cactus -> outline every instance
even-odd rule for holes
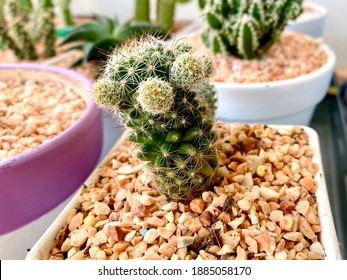
[[[55,37],[54,16],[52,0],[46,0],[40,1],[40,5],[38,9],[36,9],[34,15],[30,0],[25,1],[5,0],[1,11],[3,13],[0,19],[0,40],[6,48],[12,49],[15,54],[19,59],[30,60],[34,60],[38,58],[38,55],[36,47],[37,43],[42,40],[45,46],[45,57],[52,57],[55,53]]]
[[[45,48],[44,55],[45,58],[51,57],[55,55],[55,43],[56,39],[54,19],[55,14],[54,13],[54,6],[51,0],[41,0],[38,9],[37,14],[41,15],[37,19],[36,27],[36,31],[33,37],[35,42],[39,42],[40,40],[44,41]]]
[[[130,130],[129,138],[135,145],[137,149],[137,157],[142,160],[153,174],[162,193],[175,200],[189,200],[200,194],[211,186],[218,162],[217,151],[214,145],[217,135],[213,129],[215,101],[215,91],[211,83],[207,79],[212,73],[212,62],[210,58],[201,52],[194,52],[191,44],[186,41],[179,41],[170,47],[160,40],[147,35],[140,40],[129,42],[120,49],[116,49],[110,57],[102,76],[94,83],[92,93],[94,102],[101,107],[118,111],[119,116]]]
[[[59,5],[61,12],[65,25],[73,25],[73,20],[69,6],[70,6],[71,0],[59,0]]]
[[[163,31],[168,32],[173,28],[174,24],[174,20],[176,5],[178,3],[186,3],[191,0],[157,0],[156,5],[157,3],[156,10],[156,23],[162,27]],[[139,21],[150,22],[150,0],[136,0],[135,5],[135,18],[134,16],[135,21]]]
[[[150,0],[136,0],[135,7],[135,18],[134,16],[135,21],[150,22]]]
[[[303,0],[207,0],[199,0],[199,6],[201,9],[204,20],[207,24],[202,34],[202,41],[215,53],[231,54],[241,58],[251,59],[262,56],[280,36],[288,21],[297,18],[303,11],[302,4]]]

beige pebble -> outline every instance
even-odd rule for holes
[[[139,199],[139,202],[144,205],[148,206],[152,205],[157,201],[151,196],[145,195],[141,195]]]
[[[190,207],[191,211],[195,212],[200,214],[203,213],[205,205],[204,200],[200,198],[195,198],[197,199],[193,199],[190,203]]]
[[[213,200],[211,204],[212,206],[219,207],[223,207],[225,201],[227,197],[227,195],[225,194],[221,194],[220,196],[216,196]]]
[[[236,218],[229,223],[228,224],[234,229],[238,228],[245,220],[245,215],[241,215],[241,217]]]
[[[164,256],[169,257],[167,258],[171,258],[176,251],[177,249],[176,247],[169,244],[165,242],[162,244],[161,244],[158,250],[158,252]]]
[[[153,242],[159,237],[159,233],[158,233],[157,229],[152,228],[150,229],[145,233],[143,241],[144,240],[145,242],[149,242],[149,243]]]
[[[315,194],[317,190],[317,186],[315,180],[313,178],[309,177],[305,177],[300,180],[300,184],[305,188],[310,191],[310,192]]]
[[[253,238],[249,236],[246,236],[245,239],[245,243],[247,244],[247,248],[250,253],[258,253],[258,248],[257,241]]]
[[[283,211],[281,210],[274,210],[276,211],[272,211],[270,214],[269,219],[275,222],[280,222],[281,219],[283,219]]]
[[[284,238],[287,240],[294,241],[298,241],[303,239],[304,237],[302,233],[300,232],[288,232],[283,235],[283,239]]]
[[[308,210],[310,206],[309,202],[305,200],[301,201],[299,201],[295,207],[296,212],[297,211],[304,216],[305,216],[308,211]]]
[[[106,215],[110,214],[111,210],[109,206],[105,203],[101,202],[96,202],[94,205],[94,209],[95,213],[97,216],[100,215]]]
[[[275,255],[275,259],[278,260],[284,260],[288,259],[288,253],[287,255],[286,251],[280,251],[282,252],[277,252]]]
[[[237,204],[240,208],[242,210],[248,212],[251,208],[253,204],[252,203],[250,199],[251,198],[246,197],[242,199],[237,202]]]
[[[87,239],[88,238],[87,234],[87,230],[84,228],[80,228],[82,229],[78,229],[73,232],[72,232],[70,241],[71,245],[71,246],[76,247],[80,247]]]
[[[165,220],[159,218],[155,216],[154,217],[150,217],[146,220],[149,225],[155,227],[161,227],[165,225]]]
[[[262,197],[267,201],[274,201],[278,199],[280,195],[279,194],[279,193],[269,188],[265,187],[260,187],[260,191],[261,197]]]
[[[69,230],[72,231],[76,229],[77,228],[82,225],[83,221],[83,214],[80,212],[72,218],[69,225]]]
[[[178,203],[176,202],[170,202],[166,204],[164,204],[161,208],[161,209],[168,212],[176,210],[178,207]]]
[[[301,233],[306,237],[312,240],[315,240],[317,237],[310,226],[306,219],[302,217],[300,217],[299,224],[299,228]]]
[[[279,227],[280,225],[281,230],[286,231],[288,232],[292,230],[293,223],[293,219],[290,215],[286,215],[282,217],[279,222]]]

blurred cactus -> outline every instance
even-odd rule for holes
[[[71,0],[59,0],[58,4],[64,21],[65,25],[73,25],[73,19],[71,14],[70,7]]]
[[[265,53],[274,42],[279,38],[289,19],[290,20],[296,19],[303,11],[302,4],[303,0],[212,0],[199,0],[199,5],[202,11],[202,15],[206,23],[206,27],[202,34],[202,40],[214,53],[232,54],[241,58],[251,59],[260,56]]]
[[[146,22],[150,22],[150,0],[136,0],[135,5],[135,21]]]
[[[156,23],[166,32],[170,31],[174,25],[174,21],[176,5],[178,3],[186,3],[192,0],[157,0],[156,5],[157,3],[156,10]],[[136,0],[135,7],[135,21],[141,21],[150,22],[150,0]]]
[[[213,177],[218,163],[217,152],[214,143],[218,135],[212,129],[214,121],[215,91],[211,83],[207,81],[213,69],[211,59],[203,53],[193,51],[192,45],[186,41],[179,41],[171,47],[165,45],[163,41],[150,36],[146,36],[140,40],[130,42],[120,49],[115,50],[111,56],[102,76],[94,83],[92,93],[94,102],[101,107],[119,111],[120,118],[124,120],[126,126],[131,130],[129,139],[134,142],[137,148],[137,157],[145,162],[150,171],[155,175],[156,182],[163,193],[175,200],[188,200],[193,198],[209,188],[213,182]]]
[[[36,47],[39,42],[44,42],[45,49],[44,56],[49,57],[55,55],[55,34],[54,15],[53,4],[51,0],[43,0],[39,2],[39,6],[34,9],[30,1],[26,0],[27,1],[4,0],[2,10],[1,8],[2,15],[0,18],[0,40],[6,48],[12,49],[17,57],[22,60],[34,60],[38,58],[38,55]]]

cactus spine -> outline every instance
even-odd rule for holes
[[[40,1],[40,6],[33,14],[33,9],[31,6],[30,1],[26,1],[26,5],[29,8],[23,9],[20,5],[21,2],[13,0],[5,0],[1,12],[3,13],[0,19],[0,40],[6,48],[12,49],[17,57],[24,60],[33,60],[37,59],[38,55],[36,48],[36,44],[42,40],[45,46],[45,57],[49,57],[55,55],[55,33],[53,4],[51,0],[46,0]]]
[[[213,111],[215,104],[208,104],[215,101],[213,86],[206,80],[212,73],[212,60],[204,54],[199,52],[194,52],[191,44],[185,41],[179,41],[171,47],[164,45],[163,41],[147,36],[141,40],[130,43],[112,54],[102,76],[94,83],[92,94],[94,102],[101,107],[117,110],[126,125],[131,131],[129,138],[137,148],[137,157],[142,160],[154,175],[158,186],[164,194],[175,200],[189,200],[200,194],[211,186],[218,162],[217,153],[214,143],[217,137],[216,133],[212,130],[214,119]]]
[[[241,58],[252,59],[260,56],[265,53],[278,38],[289,20],[297,18],[303,11],[302,4],[302,0],[204,0],[199,0],[199,5],[202,11],[202,15],[206,23],[207,23],[202,35],[203,42],[215,53],[231,54]]]

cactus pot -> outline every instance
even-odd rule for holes
[[[302,15],[295,20],[289,21],[287,25],[285,30],[293,32],[303,33],[313,37],[320,37],[323,35],[326,22],[327,14],[327,9],[323,6],[313,3],[303,3],[304,11]]]
[[[107,247],[111,251],[126,250],[131,255],[131,250],[140,247],[132,244],[139,244],[147,241],[148,248],[141,252],[144,254],[156,246],[160,246],[159,252],[167,253],[158,242],[165,243],[165,238],[157,235],[152,239],[146,237],[146,223],[150,223],[148,228],[153,231],[157,228],[163,230],[165,226],[160,220],[168,222],[164,216],[170,220],[170,215],[165,214],[171,211],[175,213],[175,223],[185,223],[192,222],[193,218],[182,221],[184,215],[180,215],[180,211],[187,211],[193,208],[189,202],[184,206],[175,206],[175,202],[165,201],[162,196],[157,196],[155,202],[143,198],[148,197],[147,193],[153,193],[153,189],[146,188],[142,194],[134,190],[130,191],[129,183],[119,186],[126,176],[133,178],[140,176],[139,166],[132,159],[129,167],[124,156],[127,149],[131,155],[132,147],[125,143],[128,132],[125,132],[104,159],[89,177],[79,191],[31,249],[26,258],[28,260],[46,260],[50,258],[52,252],[60,252],[62,257],[70,259],[81,259],[88,258],[89,254],[93,256],[92,258],[112,259],[111,252],[106,255],[100,254],[99,247],[106,248],[106,244],[98,243],[99,237],[106,242],[111,238],[113,243]],[[317,191],[315,195],[318,208],[318,215],[320,220],[321,230],[318,238],[324,249],[324,259],[329,260],[341,259],[340,250],[336,234],[323,172],[318,135],[312,128],[301,126],[309,138],[309,145],[315,150],[312,160],[319,168],[314,178],[317,183]],[[88,233],[91,225],[98,233],[87,240],[78,241],[78,236]],[[286,134],[293,126],[283,125],[269,125],[278,132]],[[86,196],[89,192],[97,201],[94,206],[86,202]],[[110,173],[107,169],[111,167],[116,169],[111,174],[115,174],[114,181],[107,181]],[[140,209],[148,209],[157,207],[152,217],[147,211],[139,213]],[[100,215],[101,221],[98,217],[92,226],[90,218],[94,215]],[[238,124],[232,124],[231,126],[227,125],[231,131],[237,131]],[[115,229],[124,227],[124,235],[116,233]],[[206,201],[205,211],[218,208],[218,206],[208,206]],[[114,204],[114,208],[109,209],[105,208],[105,203]],[[184,229],[183,225],[176,231],[179,236]],[[81,202],[87,206],[88,210],[84,212]],[[108,191],[103,188],[103,184],[109,184]],[[102,214],[107,209],[109,219]],[[219,152],[230,152],[227,147]],[[210,225],[204,224],[205,229],[210,230]],[[148,174],[143,174],[142,178],[148,178]],[[192,214],[199,217],[197,213],[191,210]],[[131,230],[132,221],[136,224]],[[119,207],[124,202],[125,208]],[[187,243],[188,251],[192,249]],[[131,196],[136,192],[136,198]],[[181,249],[186,249],[183,243]],[[118,192],[114,192],[118,185]],[[72,247],[74,242],[77,247]],[[120,215],[114,215],[117,211]],[[202,248],[196,248],[198,252]],[[122,160],[121,164],[116,162]],[[236,215],[235,220],[240,217]],[[111,237],[108,239],[105,234]],[[144,236],[143,241],[140,235]],[[277,146],[273,149],[281,148]],[[223,239],[223,243],[228,241]],[[214,197],[218,196],[215,192]],[[148,259],[152,256],[147,255]],[[193,227],[189,228],[194,231]],[[112,230],[108,230],[109,226]]]
[[[74,71],[56,67],[33,64],[2,64],[0,68],[1,81],[16,79],[20,78],[41,81],[50,80],[62,83],[84,97],[86,101],[86,106],[80,117],[69,127],[58,135],[34,148],[0,161],[0,235],[7,233],[33,221],[52,209],[62,202],[74,192],[88,176],[95,166],[100,156],[102,145],[102,112],[89,100],[88,95],[91,84],[90,80]]]
[[[258,122],[276,124],[289,124],[308,125],[314,112],[316,105],[322,101],[327,92],[333,73],[336,61],[335,53],[326,45],[322,45],[328,56],[326,63],[316,70],[310,73],[297,77],[285,80],[268,82],[254,83],[229,83],[215,82],[218,95],[218,106],[216,116],[226,121],[232,122],[236,121],[250,123]]]

